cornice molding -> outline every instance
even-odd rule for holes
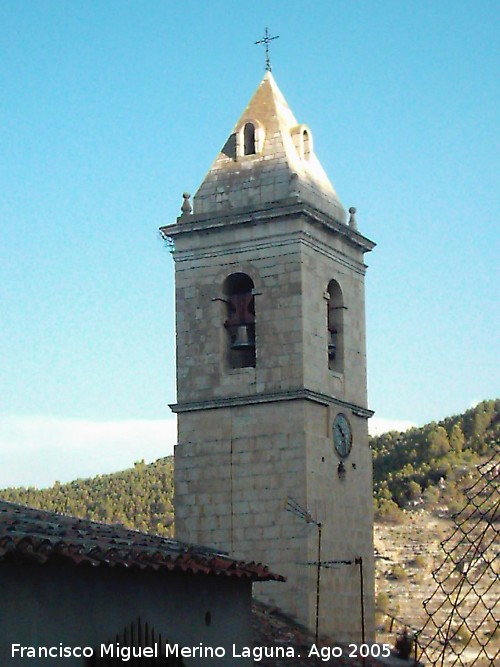
[[[282,247],[290,245],[301,244],[314,250],[348,268],[360,274],[365,276],[367,266],[363,263],[356,260],[337,249],[331,247],[301,229],[288,234],[274,234],[263,240],[256,241],[251,239],[245,242],[230,242],[218,244],[208,248],[188,249],[176,252],[174,258],[176,263],[196,260],[211,259],[228,255],[259,251],[265,249]]]
[[[207,410],[259,404],[295,400],[306,400],[327,406],[332,405],[337,405],[345,409],[349,409],[354,415],[367,419],[373,416],[374,412],[365,407],[354,404],[323,393],[303,388],[300,389],[277,392],[264,392],[252,395],[194,401],[174,404],[170,404],[171,410],[176,414],[203,410]]]
[[[179,217],[177,223],[159,228],[162,237],[174,239],[179,236],[194,233],[212,232],[243,224],[255,224],[268,223],[272,219],[303,215],[313,224],[319,224],[329,231],[341,235],[352,244],[364,252],[369,252],[375,247],[375,243],[345,224],[329,216],[310,205],[294,198],[267,205],[260,209],[247,207],[232,210],[222,213],[192,215]]]

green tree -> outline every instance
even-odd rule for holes
[[[446,455],[450,450],[450,444],[446,430],[441,426],[437,426],[431,430],[428,438],[429,446],[429,453],[432,458],[440,458]]]
[[[460,454],[463,450],[465,442],[465,437],[460,424],[456,423],[453,427],[451,431],[449,440],[451,449],[453,451]]]
[[[410,480],[407,486],[408,490],[407,492],[409,500],[419,500],[422,496],[422,489],[420,485],[416,482],[414,480]]]

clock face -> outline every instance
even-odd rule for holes
[[[347,418],[343,413],[339,413],[336,417],[333,424],[333,440],[335,449],[337,453],[341,458],[345,458],[349,455],[352,445],[352,432],[350,424]]]

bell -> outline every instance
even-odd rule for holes
[[[237,325],[234,330],[234,337],[231,344],[231,348],[237,350],[241,349],[245,349],[253,347],[254,343],[250,340],[247,325]]]

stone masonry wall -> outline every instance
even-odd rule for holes
[[[228,220],[176,238],[177,383],[178,389],[179,437],[175,455],[176,534],[179,539],[214,546],[247,560],[260,560],[288,578],[287,584],[273,583],[255,587],[255,593],[312,628],[315,624],[318,529],[284,509],[290,495],[323,524],[322,560],[352,560],[362,555],[364,567],[367,640],[373,637],[373,563],[371,453],[368,446],[366,414],[366,365],[364,309],[364,266],[361,252],[343,236],[300,215],[281,217],[274,212],[273,220],[236,224]],[[225,277],[236,272],[248,273],[255,285],[256,368],[228,369],[226,352],[228,344],[222,288]],[[359,568],[353,564],[321,570],[320,630],[343,640],[360,640],[360,607]],[[340,372],[329,371],[325,290],[331,278],[341,285],[344,304],[344,366]],[[346,476],[340,480],[332,439],[332,423],[338,411],[347,415],[353,430],[353,450],[345,462]]]

